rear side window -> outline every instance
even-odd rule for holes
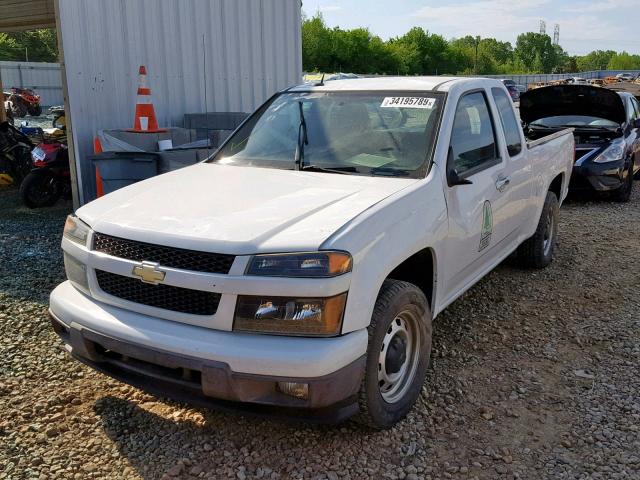
[[[512,106],[512,101],[502,89],[498,88],[492,88],[492,94],[498,110],[502,126],[505,134],[505,138],[509,155],[513,157],[519,154],[522,150],[521,136],[520,134],[521,128],[515,116]]]
[[[498,163],[494,127],[485,96],[482,92],[474,92],[461,97],[456,110],[450,144],[453,166],[459,176],[468,176]]]

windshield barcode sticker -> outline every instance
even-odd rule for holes
[[[415,108],[430,109],[434,108],[436,100],[435,98],[421,97],[385,97],[381,105],[382,108]]]

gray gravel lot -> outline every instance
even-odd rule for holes
[[[640,479],[640,259],[640,189],[637,184],[632,202],[624,205],[606,202],[572,202],[561,210],[560,243],[554,264],[544,271],[521,271],[505,263],[442,314],[435,322],[435,357],[419,403],[407,419],[388,432],[372,432],[352,423],[336,426],[312,426],[283,423],[197,409],[152,397],[97,373],[69,359],[47,323],[47,294],[63,277],[59,238],[69,203],[35,213],[21,207],[15,190],[0,191],[0,479],[47,478],[127,478],[344,479],[348,478],[453,479]]]

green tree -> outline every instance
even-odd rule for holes
[[[548,35],[538,33],[529,32],[518,35],[516,45],[514,51],[514,55],[530,73],[552,73],[558,62],[557,54],[556,50],[552,44],[551,39]]]
[[[429,33],[420,27],[414,27],[404,35],[390,41],[391,46],[397,61],[401,62],[401,67],[408,74],[440,74],[450,72],[452,66],[448,57],[449,49],[449,44],[442,36]],[[404,58],[398,57],[405,54]]]
[[[611,50],[595,50],[586,55],[577,57],[576,62],[577,66],[576,70],[582,71],[601,70],[607,69],[612,57],[617,53]]]
[[[608,69],[613,70],[635,70],[640,69],[640,55],[632,55],[624,51],[623,52],[613,55],[608,64]]]
[[[332,44],[331,31],[327,28],[323,18],[319,11],[315,16],[310,19],[303,19],[302,28],[302,52],[303,68],[308,71],[326,71],[330,66]]]
[[[14,33],[0,33],[0,60],[6,60],[23,61],[27,60],[37,62],[58,62],[57,42],[55,30],[51,29],[41,29]]]

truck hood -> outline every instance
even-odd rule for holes
[[[520,115],[522,120],[528,124],[545,117],[573,115],[592,116],[612,121],[622,125],[626,120],[626,114],[624,104],[621,97],[615,92],[605,88],[588,85],[557,85],[530,90],[522,94],[520,98]]]
[[[78,210],[77,215],[97,232],[150,243],[190,249],[239,255],[269,252],[315,250],[333,233],[366,209],[417,181],[412,179],[359,176],[208,164],[199,164],[166,174],[126,187],[87,204]]]

